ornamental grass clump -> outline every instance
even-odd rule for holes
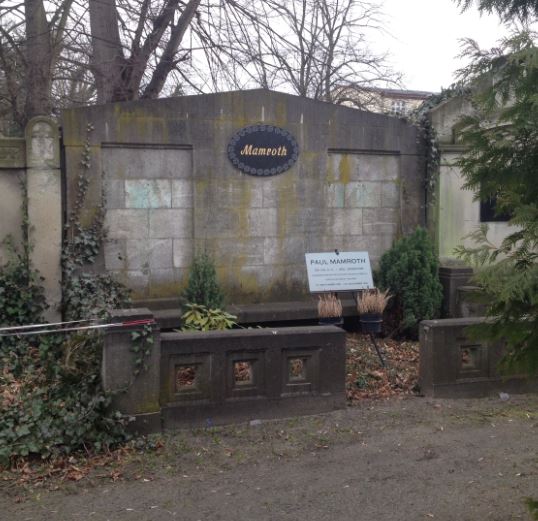
[[[357,309],[360,315],[369,314],[383,314],[384,311],[389,301],[393,296],[389,294],[389,290],[382,292],[377,289],[362,292],[357,299]]]
[[[342,308],[342,304],[340,300],[336,295],[330,293],[321,295],[320,294],[317,306],[318,310],[318,316],[322,318],[337,318],[342,316],[343,309]]]

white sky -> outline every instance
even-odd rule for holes
[[[388,51],[394,69],[404,73],[404,87],[413,90],[438,91],[443,87],[448,87],[454,80],[454,71],[466,63],[456,58],[460,51],[460,44],[458,40],[465,37],[470,37],[478,41],[481,47],[489,48],[494,46],[497,40],[508,33],[505,27],[499,23],[498,17],[493,15],[479,15],[478,10],[472,7],[462,14],[454,1],[450,0],[380,0],[387,24],[386,27],[390,35],[384,35],[371,43],[376,52]]]

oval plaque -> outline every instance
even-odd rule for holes
[[[289,169],[297,160],[299,152],[298,143],[291,133],[281,128],[270,125],[260,124],[241,128],[231,139],[228,146],[228,156],[234,167],[247,174],[261,176],[269,176],[279,174]]]

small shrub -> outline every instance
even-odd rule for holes
[[[183,299],[188,303],[201,305],[209,309],[218,309],[222,307],[224,298],[217,280],[215,267],[213,261],[209,255],[205,253],[201,253],[195,257],[190,270],[188,285],[183,294]]]
[[[230,329],[237,325],[235,321],[237,317],[226,312],[220,309],[209,309],[203,305],[190,303],[186,306],[188,309],[181,317],[183,324],[182,331],[200,331],[221,330]]]
[[[398,323],[398,331],[413,335],[417,335],[418,323],[422,320],[438,317],[442,301],[442,288],[438,275],[438,260],[434,253],[431,241],[426,231],[419,227],[413,234],[397,241],[390,250],[381,257],[378,278],[378,283],[381,288],[389,290],[394,296],[391,308],[396,315]]]

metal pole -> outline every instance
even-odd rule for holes
[[[370,333],[370,336],[376,351],[381,363],[384,368],[386,368],[386,365],[384,360],[380,352],[376,342],[375,339],[374,333]]]

